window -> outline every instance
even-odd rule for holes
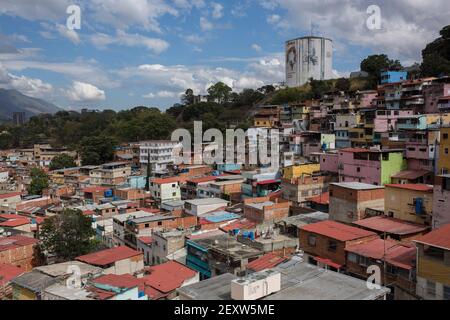
[[[308,245],[310,246],[314,246],[315,248],[316,244],[316,236],[312,235],[309,235],[308,238]]]
[[[449,154],[449,150],[450,149],[446,148],[445,147],[444,152],[447,156]]]
[[[366,266],[366,267],[370,265],[371,263],[370,258],[362,256],[360,256],[360,260],[359,264],[362,266]]]
[[[448,133],[444,133],[443,135],[443,139],[446,140],[448,139]]]
[[[357,173],[361,172],[361,168],[359,167],[358,166],[356,171],[359,172]]]
[[[158,226],[162,226],[162,221],[158,221]]]
[[[435,282],[428,280],[427,280],[426,284],[426,288],[427,294],[434,297],[436,294],[436,286]]]
[[[335,241],[329,240],[328,245],[328,251],[335,252],[336,252],[337,248],[337,242]]]
[[[347,257],[349,261],[354,263],[358,263],[359,258],[358,260],[358,258],[359,256],[353,253],[348,253],[348,257]]]
[[[443,286],[444,300],[450,300],[450,286],[445,286],[445,285]]]

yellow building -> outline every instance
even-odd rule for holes
[[[441,174],[446,174],[450,173],[450,127],[444,127],[440,129],[440,146],[438,164],[438,173]]]
[[[450,255],[450,223],[440,228],[436,229],[425,235],[413,240],[416,244],[418,250],[417,257],[417,267],[416,271],[417,277],[416,294],[420,297],[427,300],[450,300],[450,265],[448,262]]]
[[[320,164],[316,163],[306,163],[304,164],[296,165],[283,168],[283,178],[286,179],[293,179],[302,177],[304,175],[311,175],[316,172],[320,172]]]
[[[433,204],[433,186],[421,184],[389,184],[385,186],[385,212],[388,216],[407,221],[420,224],[427,225],[431,224]]]

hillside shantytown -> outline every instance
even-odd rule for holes
[[[164,114],[141,107],[120,116],[110,113],[111,123],[93,121],[102,113],[96,110],[29,117],[25,113],[14,112],[11,123],[3,126],[3,148],[0,152],[0,299],[9,300],[394,300],[450,300],[450,75],[444,63],[442,69],[427,71],[426,63],[406,68],[382,55],[369,57],[350,78],[329,79],[333,55],[328,55],[332,39],[305,37],[286,42],[286,83],[250,92],[258,97],[250,105],[236,102],[245,94],[231,94],[224,83],[214,85],[207,95],[194,95],[192,90],[187,90],[182,102]],[[202,106],[212,113],[235,112],[235,121],[223,121],[221,129],[244,127],[259,132],[275,128],[279,133],[279,166],[243,163],[190,164],[174,162],[180,142],[171,140],[169,127],[203,120]],[[125,131],[126,121],[152,111],[146,130],[159,133],[162,138],[132,140],[141,123],[128,137],[118,135]],[[65,117],[73,125],[90,121],[103,130],[101,137],[75,137],[65,134],[67,126],[56,127]],[[314,43],[322,49],[310,51],[306,60],[297,52]],[[371,73],[367,63],[381,59],[387,62]],[[449,25],[441,33],[440,43],[449,43]],[[306,75],[301,63],[315,65]],[[208,151],[211,145],[205,142],[200,152]],[[318,66],[315,52],[323,54]],[[246,157],[257,150],[246,148]]]

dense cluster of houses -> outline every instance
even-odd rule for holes
[[[393,72],[385,72],[378,90],[352,93],[331,91],[318,100],[311,100],[279,106],[269,105],[260,106],[254,115],[254,129],[280,129],[280,167],[252,164],[174,165],[174,151],[179,143],[170,141],[146,141],[120,145],[115,149],[115,162],[49,171],[48,166],[55,155],[71,151],[38,145],[28,150],[3,150],[0,172],[0,299],[84,300],[241,299],[419,299],[450,300],[450,119],[450,78],[434,78],[394,81],[407,78]],[[40,240],[39,227],[49,217],[60,214],[66,208],[78,209],[91,218],[96,234],[104,249],[61,263],[49,261],[47,265],[37,265],[34,247]],[[36,165],[48,171],[51,183],[42,196],[26,195],[30,169]],[[379,286],[370,286],[367,281],[378,270]],[[146,190],[148,161],[152,177]]]

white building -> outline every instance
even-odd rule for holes
[[[174,162],[174,155],[177,150],[181,150],[182,144],[178,142],[174,142],[169,140],[155,140],[153,141],[145,141],[140,143],[140,163],[142,169],[146,169],[148,163],[149,153],[150,155],[150,161],[152,168],[152,172],[161,172],[167,170],[167,165]]]
[[[132,219],[152,216],[155,214],[143,211],[138,211],[136,212],[129,213],[117,215],[112,218],[113,222],[113,244],[116,246],[120,246],[125,245],[125,224],[127,220]]]
[[[181,200],[181,194],[180,179],[176,177],[171,178],[165,178],[153,179],[150,184],[150,193],[153,198],[160,204],[167,202],[176,201]]]
[[[292,40],[286,42],[286,85],[289,87],[296,87],[301,86],[309,81],[310,77],[316,80],[325,80],[333,78],[332,66],[333,48],[331,39],[319,37],[304,37]]]
[[[197,216],[200,216],[206,213],[217,210],[222,208],[226,208],[228,205],[228,201],[218,198],[203,198],[201,199],[186,200],[184,206],[186,213]]]

